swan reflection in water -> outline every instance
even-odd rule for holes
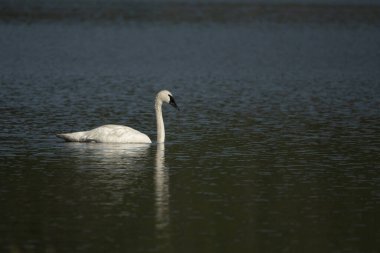
[[[85,158],[89,160],[92,165],[96,165],[103,168],[110,167],[110,169],[116,165],[132,165],[141,160],[145,160],[148,154],[149,144],[133,144],[111,143],[81,143],[69,142],[64,144],[67,147],[72,151],[75,151],[77,157]]]
[[[170,238],[169,227],[170,222],[169,211],[169,180],[168,169],[165,165],[165,144],[161,143],[157,143],[157,149],[155,163],[155,173],[154,177],[155,187],[155,196],[156,218],[156,229],[157,237],[161,242],[160,247],[167,247],[169,243]]]
[[[141,188],[141,179],[153,174],[147,174],[147,160],[149,160],[149,144],[122,144],[100,143],[66,143],[64,144],[77,159],[82,162],[76,164],[77,168],[82,169],[89,169],[92,171],[88,175],[92,176],[86,180],[92,180],[96,182],[88,185],[97,185],[97,190],[100,184],[113,192],[113,198],[107,200],[113,203],[118,203],[124,199],[133,199],[138,200],[141,196],[138,189]],[[167,249],[171,246],[169,228],[170,223],[169,206],[169,180],[168,167],[165,166],[165,143],[158,143],[156,147],[156,152],[153,175],[154,183],[155,230],[160,248]]]

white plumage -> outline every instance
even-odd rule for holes
[[[88,131],[77,132],[71,133],[61,134],[57,134],[57,136],[66,140],[66,141],[77,142],[88,142],[111,143],[151,143],[150,139],[147,135],[140,132],[132,128],[126,126],[118,125],[114,125],[108,124],[110,125],[104,125]]]
[[[84,131],[69,133],[57,134],[57,138],[58,137],[70,142],[88,142],[111,143],[151,143],[150,139],[147,135],[142,133],[139,131],[127,126],[117,125],[107,124],[88,131]],[[165,135],[164,124],[162,114],[162,103],[165,102],[170,104],[178,109],[178,108],[172,95],[169,91],[163,90],[158,93],[156,97],[155,104],[156,115],[157,129],[157,142],[162,144],[165,140]]]

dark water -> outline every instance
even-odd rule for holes
[[[380,37],[378,25],[365,23],[279,23],[265,22],[235,23],[87,22],[42,21],[33,23],[15,22],[0,23],[0,218],[0,252],[376,252],[379,246],[380,162]],[[129,145],[65,143],[55,137],[54,133],[83,130],[109,123],[130,125],[156,139],[153,102],[155,93],[163,88],[172,90],[181,111],[177,112],[168,106],[164,108],[167,141],[165,145]]]

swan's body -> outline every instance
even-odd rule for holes
[[[88,142],[111,143],[153,143],[148,136],[132,128],[126,126],[118,125],[108,125],[104,125],[88,131],[84,131],[71,133],[57,134],[57,138],[58,137],[70,142]],[[157,142],[162,144],[165,140],[165,132],[163,119],[162,114],[162,103],[165,102],[170,104],[178,109],[173,97],[169,91],[163,90],[158,93],[156,97],[155,106],[156,113],[157,131]]]
[[[147,135],[140,132],[132,128],[126,126],[118,125],[104,125],[88,131],[77,132],[62,134],[57,134],[57,136],[66,140],[66,141],[77,142],[88,142],[111,143],[151,143],[150,139]]]

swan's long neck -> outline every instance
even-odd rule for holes
[[[157,143],[164,143],[165,139],[165,130],[162,113],[162,102],[157,96],[155,103],[156,118],[157,128]]]

